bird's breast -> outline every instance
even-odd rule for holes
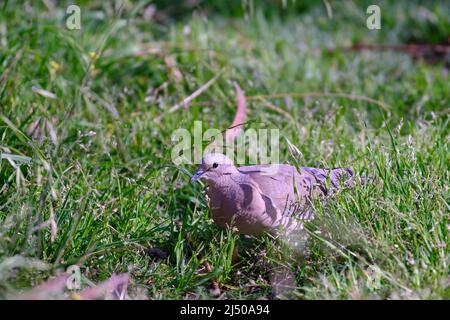
[[[209,204],[212,220],[222,228],[232,227],[236,227],[240,234],[257,235],[269,229],[273,222],[265,215],[266,210],[265,205],[259,193],[250,186],[246,184],[241,184],[230,187],[226,186],[221,188],[210,187],[208,191]]]

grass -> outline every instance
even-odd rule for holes
[[[367,2],[331,2],[333,19],[329,19],[322,1],[307,7],[287,2],[288,8],[278,7],[266,14],[256,4],[251,10],[238,2],[202,4],[193,9],[176,7],[175,13],[160,3],[153,20],[143,14],[150,1],[125,2],[121,7],[102,1],[80,1],[82,30],[65,29],[65,5],[57,1],[29,2],[4,1],[0,6],[0,155],[0,298],[12,297],[77,263],[83,272],[84,284],[106,280],[113,273],[130,272],[130,297],[159,299],[214,298],[210,291],[212,277],[218,278],[224,298],[255,299],[282,297],[305,299],[450,299],[449,250],[449,98],[448,60],[430,64],[398,52],[326,50],[359,42],[372,43],[442,42],[447,40],[449,7],[438,1],[414,2],[378,1],[382,11],[382,30],[370,31],[365,26]],[[171,162],[172,132],[178,128],[192,129],[194,120],[202,120],[204,128],[224,129],[231,123],[235,109],[233,81],[237,81],[249,97],[249,126],[281,129],[281,162],[324,167],[349,166],[373,179],[368,185],[339,193],[326,207],[318,206],[316,219],[306,227],[312,235],[301,255],[269,236],[251,240],[219,229],[209,218],[203,187],[187,183],[194,166],[175,167]],[[187,108],[166,112],[224,69],[223,74]],[[275,277],[293,277],[294,290],[284,294],[273,285]],[[323,94],[295,97],[250,99],[250,96],[312,92]],[[167,259],[150,259],[147,248],[159,248],[168,254]],[[326,93],[350,94],[375,99],[378,103]],[[231,262],[235,242],[239,245],[240,259],[236,265]],[[214,273],[205,272],[204,260],[209,261]],[[56,99],[47,96],[43,89],[56,94]],[[288,141],[297,148],[290,150]]]

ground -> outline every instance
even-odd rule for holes
[[[217,298],[252,299],[290,298],[301,299],[367,299],[450,298],[449,249],[449,55],[415,54],[393,50],[357,50],[352,44],[448,44],[450,7],[443,1],[319,1],[310,5],[289,1],[262,4],[251,1],[203,2],[193,7],[160,1],[154,6],[148,1],[124,1],[122,6],[106,1],[80,1],[81,29],[69,30],[66,25],[68,1],[5,1],[0,4],[0,208],[0,298],[14,297],[77,263],[81,267],[83,288],[110,278],[113,273],[130,273],[129,298]],[[299,253],[268,235],[257,239],[241,237],[220,229],[210,220],[202,185],[188,183],[195,165],[174,165],[171,159],[172,134],[178,127],[192,130],[195,120],[201,120],[204,128],[226,129],[231,123],[236,107],[233,81],[240,85],[248,98],[248,128],[275,128],[280,130],[280,161],[303,166],[331,167],[352,166],[357,174],[371,177],[368,184],[339,192],[325,207],[318,205],[315,220],[306,226],[311,238]],[[381,8],[381,30],[369,30],[366,26],[368,5],[376,2]],[[168,111],[217,75],[217,79],[192,102],[173,112]],[[276,283],[288,274],[292,290],[279,290]],[[217,280],[221,292],[211,292],[213,278]],[[232,259],[235,243],[240,248],[238,261]],[[204,261],[209,263],[213,272],[207,272]]]

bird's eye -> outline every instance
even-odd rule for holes
[[[218,163],[213,163],[213,166],[211,167],[216,168],[218,167]]]

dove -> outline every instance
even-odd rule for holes
[[[282,232],[289,233],[303,228],[302,220],[309,220],[313,218],[312,201],[316,198],[323,199],[336,191],[342,186],[352,186],[354,182],[354,171],[348,168],[321,169],[306,167],[297,168],[289,164],[256,165],[236,167],[230,158],[220,153],[212,153],[204,156],[196,172],[191,178],[191,183],[200,179],[206,182],[208,186],[207,195],[212,219],[216,224],[225,229],[233,226],[241,234],[257,236],[266,232],[273,233]]]

